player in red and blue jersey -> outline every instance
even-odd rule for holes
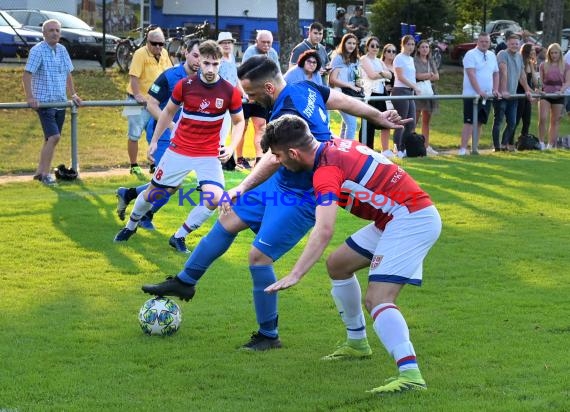
[[[220,161],[225,162],[231,157],[243,134],[244,121],[239,90],[221,78],[218,73],[222,53],[220,47],[213,41],[206,41],[199,45],[200,59],[200,73],[180,80],[173,89],[171,98],[159,117],[148,151],[149,160],[153,161],[159,138],[170,125],[181,104],[182,109],[178,123],[169,147],[161,158],[148,188],[138,196],[126,226],[115,237],[116,242],[126,242],[135,232],[139,221],[156,203],[164,204],[192,170],[196,172],[198,182],[204,191],[210,194],[209,203],[193,208],[187,220],[203,221],[212,214],[223,193],[224,187],[224,178]],[[223,153],[219,154],[219,134],[226,109],[230,111],[233,127],[230,144]]]
[[[258,351],[281,347],[277,326],[278,320],[277,295],[264,293],[264,289],[276,281],[273,263],[297,244],[314,224],[315,204],[312,187],[312,172],[293,173],[278,164],[271,154],[263,156],[252,172],[236,187],[228,191],[227,200],[237,197],[237,201],[229,213],[222,215],[207,235],[203,237],[178,275],[159,284],[143,286],[143,291],[150,294],[177,296],[186,300],[191,299],[195,292],[195,285],[213,261],[228,249],[239,232],[249,227],[256,235],[249,256],[249,268],[253,283],[253,300],[259,329],[242,348],[248,350]],[[329,141],[332,137],[329,128],[328,110],[342,110],[360,117],[364,117],[376,124],[390,128],[400,127],[400,118],[395,111],[381,113],[369,105],[328,88],[305,82],[286,84],[277,65],[265,56],[254,56],[241,65],[237,74],[249,98],[270,109],[272,120],[288,113],[302,116],[307,122],[314,136],[320,141]]]
[[[197,73],[199,69],[200,57],[198,48],[200,43],[199,39],[192,39],[184,44],[184,54],[185,60],[177,66],[169,68],[160,74],[148,90],[147,110],[152,116],[146,126],[146,138],[150,145],[156,124],[161,112],[169,101],[175,86],[181,79],[191,76]],[[127,206],[133,200],[142,192],[147,189],[150,183],[133,187],[119,187],[116,192],[117,204],[116,212],[120,220],[124,220]],[[154,173],[156,164],[170,145],[171,129],[167,128],[160,137],[157,143],[157,149],[153,156],[155,161],[150,168],[151,173]],[[149,230],[155,230],[152,221],[154,214],[161,208],[156,204],[139,222],[139,227]],[[184,239],[176,241],[171,239],[170,244],[179,251],[187,251]],[[177,121],[180,111],[173,117],[173,129]]]
[[[371,352],[365,337],[360,287],[355,274],[357,270],[369,267],[368,286],[365,301],[374,323],[374,330],[399,368],[399,375],[384,385],[373,389],[369,393],[380,394],[428,388],[420,372],[406,322],[395,302],[404,284],[421,285],[423,260],[439,236],[441,229],[440,217],[430,198],[402,168],[375,151],[352,140],[338,139],[321,143],[313,137],[305,121],[299,117],[288,115],[268,124],[261,144],[265,151],[269,149],[282,165],[293,172],[314,171],[313,186],[317,194],[316,223],[302,254],[288,275],[266,288],[266,292],[273,293],[296,285],[319,259],[333,236],[338,206],[359,217],[372,222],[352,235],[328,257],[326,266],[333,283],[333,297],[347,330],[347,341],[323,359],[330,360],[369,357]]]

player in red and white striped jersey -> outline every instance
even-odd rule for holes
[[[269,149],[282,165],[292,171],[314,171],[313,186],[317,196],[316,223],[302,254],[288,275],[266,288],[265,292],[274,292],[294,286],[319,259],[333,236],[337,210],[339,206],[364,219],[374,221],[352,235],[327,258],[327,269],[333,285],[332,294],[347,331],[347,341],[323,359],[330,360],[368,357],[371,353],[366,337],[365,322],[361,304],[361,293],[355,271],[369,266],[366,306],[374,321],[374,329],[387,350],[393,357],[399,369],[399,375],[384,385],[369,391],[378,394],[427,388],[420,372],[406,322],[395,303],[397,297],[405,284],[421,285],[423,260],[439,236],[441,229],[440,217],[430,198],[403,169],[373,150],[352,140],[336,139],[326,142],[319,142],[312,136],[305,121],[295,115],[286,115],[268,124],[261,143],[264,150]]]
[[[138,195],[127,225],[115,236],[115,242],[126,242],[135,232],[140,220],[156,202],[164,204],[192,170],[196,172],[198,183],[204,192],[209,194],[209,204],[201,204],[192,209],[186,221],[176,234],[171,237],[169,244],[179,251],[187,252],[183,236],[176,236],[182,232],[187,233],[204,222],[214,211],[223,193],[225,183],[220,161],[225,162],[231,157],[242,136],[245,124],[241,102],[241,92],[218,75],[222,54],[220,46],[215,41],[205,41],[199,45],[200,61],[200,69],[199,73],[180,80],[173,89],[172,96],[159,117],[148,151],[149,159],[154,162],[153,156],[160,136],[170,125],[181,104],[182,108],[179,120],[169,147],[161,158],[148,188]],[[226,110],[230,110],[233,126],[230,145],[220,154],[219,135]]]

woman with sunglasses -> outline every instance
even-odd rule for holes
[[[330,86],[342,89],[343,93],[355,96],[360,93],[364,96],[362,86],[359,84],[360,80],[360,65],[357,36],[351,33],[347,33],[343,37],[339,45],[336,50],[336,54],[331,63],[332,70],[330,75],[329,82]],[[355,139],[357,124],[357,118],[347,113],[341,111],[340,114],[343,120],[339,137],[347,139]]]
[[[416,79],[418,82],[425,81],[430,81],[433,88],[433,82],[439,80],[439,74],[436,65],[432,58],[430,46],[428,40],[421,40],[418,45],[414,57],[414,61],[416,72]],[[437,100],[415,100],[416,108],[416,118],[418,122],[421,117],[421,132],[425,139],[426,153],[429,155],[436,155],[439,153],[431,147],[429,143],[430,124],[431,116],[437,111],[439,106]]]
[[[373,36],[368,39],[365,46],[366,54],[360,58],[360,62],[362,70],[363,85],[366,95],[372,97],[383,96],[387,96],[385,82],[391,80],[393,77],[392,73],[377,56],[380,48],[380,42],[378,38]],[[368,147],[374,149],[374,139],[376,128],[371,123],[367,123],[366,143]],[[389,130],[387,135],[382,134],[381,142],[383,151],[382,154],[388,157],[393,157],[393,153],[389,148]],[[380,111],[387,111],[386,101],[373,100],[368,103]],[[362,128],[359,134],[360,140],[362,143]]]
[[[297,65],[292,67],[285,73],[284,78],[287,83],[295,83],[307,80],[322,86],[322,77],[320,74],[320,69],[322,65],[318,51],[311,49],[312,50],[307,50],[300,55],[297,61]]]
[[[553,43],[548,47],[546,55],[546,61],[540,65],[539,70],[544,93],[557,93],[562,94],[570,85],[570,66],[565,63],[562,55],[561,46],[557,43]],[[564,95],[559,97],[541,97],[539,104],[539,137],[541,148],[550,149],[556,148],[561,116],[564,103]],[[544,147],[544,140],[548,130],[548,144]]]
[[[420,91],[416,83],[416,72],[414,62],[412,55],[415,48],[415,38],[411,35],[404,35],[401,41],[401,51],[394,60],[395,80],[392,96],[408,96],[419,95]],[[396,146],[398,157],[402,158],[407,156],[406,155],[403,139],[404,134],[409,135],[414,131],[416,119],[416,110],[415,101],[411,99],[406,100],[393,100],[393,104],[394,108],[403,119],[413,118],[412,122],[406,123],[404,129],[397,129],[394,133],[394,139]]]

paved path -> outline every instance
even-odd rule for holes
[[[84,179],[93,178],[99,178],[115,176],[123,176],[129,179],[130,175],[128,168],[112,168],[114,169],[109,169],[93,171],[80,171],[80,178]],[[33,174],[28,173],[26,174],[20,174],[0,175],[0,185],[9,183],[24,182],[29,182],[33,180]],[[150,174],[149,177],[150,180]]]

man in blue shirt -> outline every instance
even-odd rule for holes
[[[66,88],[75,104],[80,105],[81,101],[75,90],[71,73],[74,70],[69,54],[63,45],[58,43],[61,36],[61,25],[59,21],[52,19],[45,21],[42,26],[44,40],[33,47],[30,52],[23,74],[23,83],[27,102],[38,114],[44,134],[44,142],[40,155],[40,160],[34,178],[47,186],[57,183],[50,174],[55,148],[60,139],[66,112],[66,108],[39,108],[39,103],[67,102]]]
[[[292,173],[280,165],[271,153],[266,153],[253,171],[236,187],[228,191],[226,206],[231,198],[236,200],[232,208],[223,213],[208,234],[203,237],[179,274],[155,285],[145,285],[141,288],[146,293],[163,296],[176,296],[184,300],[190,300],[195,294],[195,285],[211,264],[228,249],[239,232],[249,228],[256,234],[249,256],[249,267],[253,283],[253,299],[259,329],[241,349],[253,351],[261,351],[281,347],[278,332],[277,294],[267,294],[263,290],[277,280],[272,264],[297,244],[314,224],[316,202],[312,189],[312,172]],[[369,105],[341,93],[308,81],[292,84],[286,84],[278,66],[266,56],[254,56],[239,67],[238,74],[245,91],[252,100],[271,110],[271,120],[288,113],[300,116],[307,122],[314,137],[321,142],[332,138],[329,128],[328,110],[344,110],[356,116],[365,117],[374,123],[386,128],[401,128],[401,120],[396,111],[380,112]]]

